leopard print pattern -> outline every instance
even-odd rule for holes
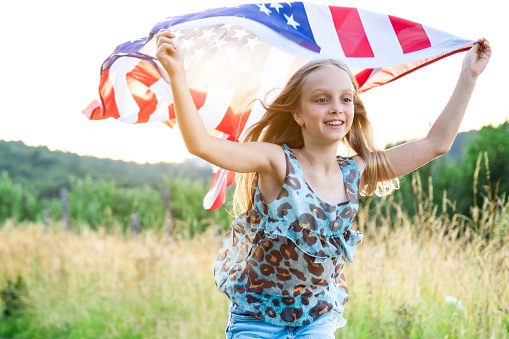
[[[362,242],[363,236],[361,232],[350,230],[358,209],[358,197],[360,174],[355,162],[350,158],[338,157],[337,161],[342,171],[348,201],[335,205],[331,205],[319,199],[306,182],[299,164],[293,152],[285,144],[283,148],[286,159],[286,176],[281,192],[273,202],[266,204],[255,182],[254,208],[238,217],[233,223],[225,237],[214,266],[216,284],[221,292],[225,293],[233,302],[248,314],[263,321],[282,326],[300,326],[308,324],[317,319],[326,312],[333,311],[334,320],[337,327],[344,326],[343,310],[348,298],[348,292],[343,270],[344,263],[352,261],[356,246]]]

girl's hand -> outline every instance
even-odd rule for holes
[[[156,43],[156,56],[159,61],[163,66],[167,72],[170,78],[184,69],[183,64],[181,53],[174,39],[175,35],[169,30],[161,30],[155,35]]]
[[[483,72],[489,61],[492,53],[491,47],[487,39],[483,38],[479,39],[467,53],[463,61],[463,71],[469,72],[475,79]]]

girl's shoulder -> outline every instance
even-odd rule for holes
[[[361,192],[365,192],[366,188],[366,183],[365,178],[363,174],[366,168],[366,163],[364,159],[358,155],[355,155],[350,158],[355,162],[359,170],[360,179],[359,186],[359,193]]]
[[[358,155],[353,155],[355,156],[350,157],[355,163],[357,166],[362,177],[362,175],[366,167],[366,164],[363,158]]]

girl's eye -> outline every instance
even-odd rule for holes
[[[351,103],[352,101],[352,99],[347,97],[348,98],[343,98],[342,101],[346,103]]]
[[[327,99],[325,98],[320,98],[316,100],[316,102],[321,103],[326,103],[327,101]]]

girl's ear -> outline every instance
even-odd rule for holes
[[[304,122],[302,118],[298,112],[293,112],[292,114],[294,119],[298,125],[302,127],[303,125],[304,127]]]

